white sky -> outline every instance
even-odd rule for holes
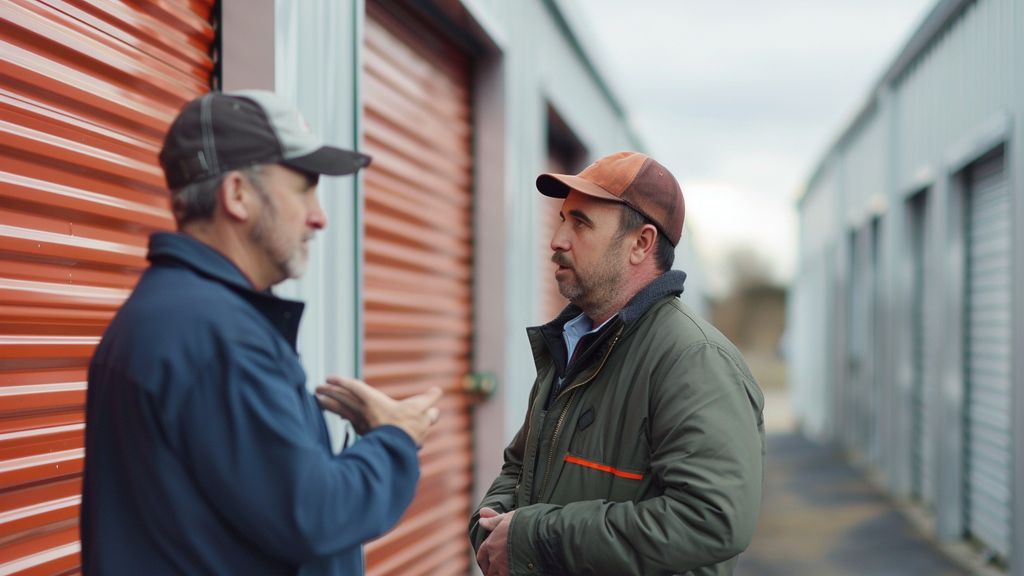
[[[722,291],[725,280],[724,258],[738,246],[750,246],[770,262],[777,281],[788,282],[794,274],[797,234],[795,202],[818,160],[861,106],[871,89],[936,1],[927,0],[576,0],[576,6],[591,26],[585,37],[600,70],[619,96],[648,152],[672,170],[682,185],[687,206],[686,226],[692,234],[711,291]]]

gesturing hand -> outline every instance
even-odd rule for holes
[[[481,545],[476,556],[477,562],[485,576],[507,576],[509,572],[509,563],[507,542],[510,525],[515,510],[501,514],[488,507],[480,509],[479,526],[491,532]]]
[[[318,387],[315,394],[322,407],[335,413],[350,421],[358,434],[364,434],[374,428],[384,425],[394,425],[404,430],[415,441],[418,446],[422,444],[429,428],[439,419],[440,410],[435,406],[442,395],[442,391],[436,387],[402,400],[396,400],[357,379],[332,376],[327,378],[326,384]]]

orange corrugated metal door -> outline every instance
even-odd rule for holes
[[[72,0],[5,0],[0,7],[0,276],[0,573],[51,574],[75,572],[79,563],[78,522],[83,455],[86,366],[104,328],[144,268],[146,238],[151,231],[173,227],[161,173],[156,160],[163,132],[185,100],[207,90],[212,66],[208,51],[214,35],[210,22],[212,0],[145,4]]]
[[[426,575],[467,574],[470,549],[465,531],[470,507],[471,462],[470,405],[462,390],[462,378],[470,370],[471,301],[471,123],[468,87],[470,63],[466,55],[425,24],[410,15],[389,11],[370,1],[365,29],[365,67],[363,81],[365,143],[375,161],[365,173],[365,379],[394,396],[406,396],[435,384],[445,390],[441,421],[431,432],[421,452],[422,475],[416,499],[396,530],[366,547],[368,575]]]

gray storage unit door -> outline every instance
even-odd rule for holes
[[[866,321],[866,297],[867,291],[864,282],[866,271],[862,239],[864,235],[855,230],[850,236],[849,252],[850,272],[850,283],[848,329],[847,345],[848,349],[847,368],[848,372],[843,391],[844,405],[844,434],[847,447],[859,453],[863,453],[864,447],[861,430],[864,417],[864,397],[867,330]]]
[[[862,457],[872,459],[874,455],[875,415],[874,399],[875,393],[873,354],[875,277],[873,243],[874,228],[869,224],[851,235],[851,294],[849,326],[849,374],[845,395],[847,406],[848,445]]]
[[[979,161],[969,169],[965,243],[966,247],[965,312],[965,405],[966,449],[965,460],[965,510],[968,535],[1005,557],[1009,556],[1011,494],[1010,473],[1011,328],[1011,207],[1003,153]]]
[[[869,290],[867,307],[869,324],[867,333],[869,338],[866,348],[869,355],[869,369],[866,373],[868,380],[866,388],[867,398],[865,413],[865,431],[866,453],[869,462],[878,468],[881,464],[881,435],[880,426],[883,407],[883,358],[885,342],[883,332],[884,326],[881,320],[881,278],[880,256],[882,227],[879,219],[875,218],[870,223],[867,230],[869,237],[868,243],[869,273],[867,284]]]
[[[929,508],[934,500],[934,445],[932,439],[934,432],[934,419],[931,400],[934,394],[933,382],[928,380],[926,370],[929,365],[930,336],[926,311],[927,277],[926,255],[927,237],[926,226],[927,192],[922,192],[914,197],[910,205],[910,241],[912,272],[909,297],[911,318],[912,399],[911,404],[912,448],[911,461],[911,487],[913,497]]]

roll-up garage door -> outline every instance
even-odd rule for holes
[[[970,536],[1007,558],[1009,553],[1011,496],[1010,476],[1011,335],[1011,204],[1003,154],[1001,152],[977,163],[969,169],[965,243],[966,251],[965,322],[965,393],[966,453],[965,457],[966,525]]]
[[[68,0],[7,0],[0,5],[0,255],[0,573],[50,574],[75,572],[79,563],[78,522],[83,456],[84,409],[87,363],[104,329],[145,266],[145,246],[150,232],[173,227],[162,177],[156,158],[165,128],[185,101],[208,90],[212,64],[208,51],[215,35],[210,23],[212,1],[133,3]]]
[[[847,410],[847,444],[862,456],[866,457],[869,445],[870,393],[872,378],[870,353],[872,345],[871,298],[873,291],[871,275],[870,228],[865,227],[851,234],[850,255],[851,271],[850,282],[851,286],[848,349],[848,365],[849,375],[845,395]]]
[[[908,297],[911,315],[911,361],[912,373],[911,396],[911,428],[912,432],[911,455],[911,489],[913,497],[929,508],[934,499],[934,420],[932,399],[935,392],[933,382],[928,381],[928,358],[930,336],[927,328],[926,299],[927,290],[926,281],[926,254],[927,250],[926,229],[927,192],[916,194],[910,203],[910,240],[911,278]]]
[[[368,1],[365,37],[363,88],[365,144],[375,161],[365,173],[365,380],[391,395],[403,397],[435,385],[445,390],[441,417],[420,453],[423,474],[415,500],[400,524],[389,534],[366,547],[368,575],[417,575],[467,574],[471,553],[464,530],[470,509],[471,465],[470,404],[462,389],[463,378],[470,369],[471,313],[471,117],[469,87],[470,62],[466,55],[426,23],[412,15]]]
[[[883,337],[884,323],[881,317],[883,310],[881,304],[881,289],[882,283],[880,250],[882,229],[880,218],[873,218],[868,228],[869,239],[868,254],[869,261],[868,300],[867,306],[868,314],[868,342],[866,348],[868,355],[868,363],[869,369],[864,372],[867,378],[864,414],[864,438],[866,454],[869,462],[876,466],[880,465],[881,451],[880,417],[882,410],[882,397],[884,341]]]

